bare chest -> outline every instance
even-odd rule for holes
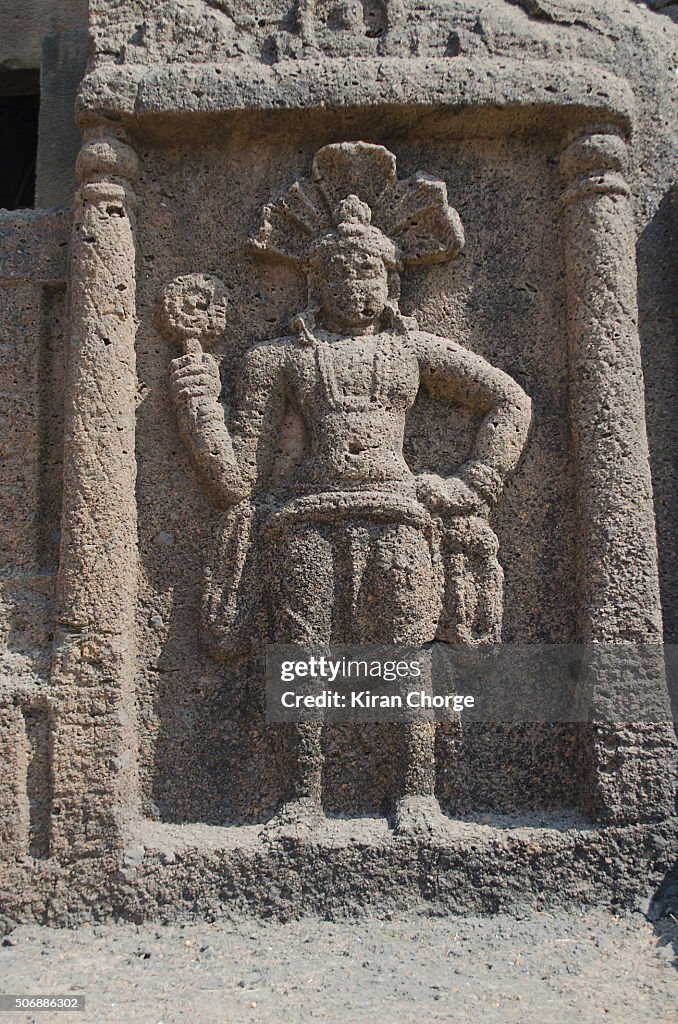
[[[383,334],[374,336],[338,339],[330,341],[320,340],[313,345],[296,350],[292,362],[290,377],[291,392],[290,397],[303,411],[312,407],[316,413],[324,408],[328,411],[388,408],[405,410],[412,405],[418,389],[419,379],[417,362],[398,337]]]

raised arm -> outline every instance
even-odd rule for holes
[[[197,470],[216,504],[227,507],[249,496],[257,478],[261,434],[270,423],[272,405],[280,401],[279,370],[280,358],[273,346],[256,346],[244,356],[238,377],[231,431],[227,426],[224,408],[219,400],[221,383],[218,367],[213,357],[204,353],[190,353],[173,361],[170,370],[171,389],[176,411],[179,432]]]
[[[496,503],[506,478],[516,467],[526,441],[531,418],[531,400],[513,378],[477,355],[451,341],[421,332],[415,339],[423,386],[434,396],[450,398],[484,415],[477,432],[469,460],[460,467],[453,479],[464,483],[490,508]]]

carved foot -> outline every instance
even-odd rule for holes
[[[265,826],[263,831],[266,835],[296,838],[305,838],[317,831],[325,821],[324,811],[320,803],[311,797],[304,797],[291,800],[284,804]]]
[[[428,838],[442,835],[446,827],[447,820],[441,809],[437,799],[432,796],[410,795],[401,798],[397,803],[395,810],[395,833],[398,835]]]

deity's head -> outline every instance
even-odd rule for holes
[[[316,153],[310,179],[299,178],[281,198],[263,208],[259,234],[252,242],[255,249],[295,263],[307,273],[309,301],[307,309],[295,318],[294,325],[303,343],[314,343],[314,323],[338,333],[365,333],[387,323],[396,330],[410,330],[411,323],[399,313],[400,274],[404,265],[421,265],[449,260],[460,252],[464,243],[463,227],[455,210],[448,203],[446,185],[440,180],[418,171],[406,179],[397,179],[395,155],[380,145],[362,142],[328,144]]]
[[[310,250],[308,262],[309,297],[312,305],[316,306],[323,326],[341,331],[363,332],[371,329],[380,323],[387,308],[397,297],[399,287],[398,274],[401,265],[396,244],[371,223],[371,209],[355,195],[350,195],[338,205],[333,218],[337,228],[319,238]]]

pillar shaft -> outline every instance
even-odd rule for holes
[[[587,641],[660,641],[662,635],[655,528],[645,419],[644,390],[639,341],[636,290],[635,235],[629,192],[623,173],[627,146],[618,135],[594,132],[577,139],[563,154],[563,168],[570,182],[564,197],[569,327],[570,401],[578,487],[580,525],[581,635]]]
[[[99,127],[89,131],[78,159],[79,190],[76,197],[72,238],[69,307],[70,324],[65,405],[64,488],[61,549],[58,579],[59,622],[53,668],[58,710],[54,741],[55,813],[52,831],[53,845],[77,856],[117,845],[117,834],[135,801],[133,724],[134,616],[137,580],[137,556],[135,428],[136,381],[135,358],[135,248],[132,218],[135,198],[129,182],[137,174],[137,155],[115,130]]]
[[[567,147],[561,160],[568,187],[563,196],[569,330],[570,406],[578,496],[578,529],[579,635],[589,647],[588,665],[594,690],[594,719],[584,740],[588,775],[583,802],[597,819],[622,822],[658,818],[671,813],[673,796],[673,731],[669,720],[652,723],[611,722],[595,694],[608,690],[608,682],[616,673],[629,686],[648,682],[665,691],[662,650],[662,627],[656,539],[647,436],[636,295],[635,235],[629,188],[625,179],[626,143],[614,129],[596,128],[584,133]],[[624,655],[606,645],[627,645]],[[654,645],[641,653],[640,645]]]

